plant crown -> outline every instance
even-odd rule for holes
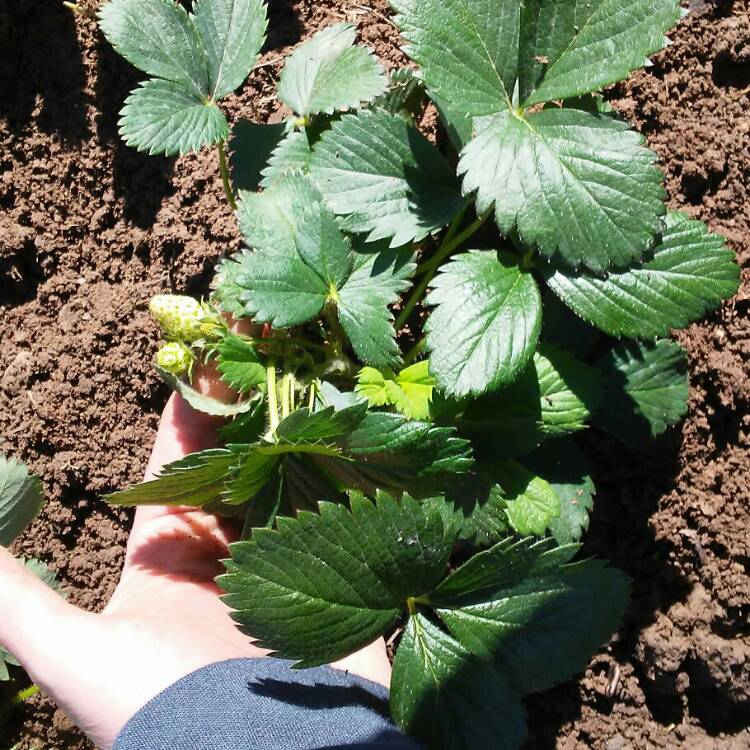
[[[518,747],[526,733],[521,696],[569,679],[613,632],[627,603],[626,577],[595,560],[572,562],[593,505],[594,485],[574,435],[591,424],[641,448],[685,415],[687,394],[686,353],[666,336],[714,309],[738,288],[738,267],[722,239],[682,213],[665,211],[661,171],[644,141],[596,92],[646,63],[681,16],[677,0],[391,0],[413,67],[386,72],[347,23],[324,28],[291,52],[281,72],[277,96],[290,115],[280,125],[238,121],[231,134],[218,102],[241,85],[255,64],[266,34],[266,6],[259,0],[195,0],[191,13],[171,0],[110,0],[100,12],[101,28],[118,52],[150,77],[127,98],[119,125],[124,141],[147,153],[176,154],[218,145],[219,170],[248,248],[220,262],[208,302],[159,296],[151,305],[168,341],[158,357],[162,377],[197,409],[227,418],[222,447],[190,455],[165,467],[159,479],[107,496],[112,504],[188,504],[244,518],[243,540],[233,545],[221,583],[238,624],[277,654],[305,666],[330,662],[400,628],[390,697],[394,721],[432,748]],[[228,405],[202,395],[189,384],[192,365],[210,359],[239,397]],[[419,129],[427,105],[435,105],[448,140],[437,145]],[[227,316],[256,323],[253,336],[229,325]]]

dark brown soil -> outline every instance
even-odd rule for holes
[[[117,111],[139,75],[112,52],[91,21],[71,15],[57,0],[0,4],[0,449],[28,462],[45,481],[51,503],[16,550],[41,557],[59,572],[74,602],[93,611],[103,606],[117,579],[130,516],[99,501],[99,494],[140,480],[165,391],[150,369],[156,337],[145,310],[148,297],[157,291],[204,292],[216,259],[241,244],[234,220],[224,201],[213,152],[171,160],[142,156],[120,144],[116,132]],[[746,0],[710,3],[693,0],[691,14],[672,35],[675,43],[646,70],[612,92],[613,101],[647,137],[662,159],[672,207],[682,207],[728,238],[746,270],[740,295],[712,317],[677,336],[691,354],[690,415],[680,430],[668,434],[646,455],[630,453],[599,436],[587,441],[597,468],[598,499],[587,550],[608,558],[634,578],[634,596],[624,626],[612,644],[595,657],[582,679],[528,701],[533,748],[632,750],[644,748],[750,749],[750,340],[748,270],[750,260],[750,14]],[[271,33],[260,66],[228,105],[231,116],[264,120],[272,115],[279,55],[325,23],[346,18],[359,22],[363,37],[390,66],[403,61],[384,0],[271,1]],[[38,698],[16,712],[0,734],[0,747],[88,747],[65,718],[47,699]]]

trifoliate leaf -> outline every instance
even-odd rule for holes
[[[485,393],[513,381],[529,362],[535,349],[541,324],[541,301],[538,288],[531,274],[521,269],[515,256],[505,251],[481,251],[475,250],[455,257],[443,267],[432,283],[432,290],[425,301],[435,307],[425,325],[427,347],[430,352],[430,370],[442,390],[453,396]]]
[[[681,18],[677,0],[635,0],[626,6],[609,0],[536,0],[524,3],[506,0],[392,0],[397,23],[407,41],[406,53],[421,66],[428,89],[453,106],[474,117],[498,112],[518,104],[522,106],[584,94],[621,79],[631,71],[643,65],[648,55],[664,47],[664,33]]]
[[[720,302],[736,293],[739,283],[739,270],[732,253],[720,236],[710,233],[702,222],[690,220],[681,213],[672,212],[667,215],[665,230],[652,255],[640,265],[602,277],[591,274],[551,268],[546,272],[547,282],[554,292],[581,317],[611,335],[644,338],[666,335],[670,328],[682,328],[718,306]]]
[[[394,660],[390,701],[392,717],[402,729],[428,747],[444,750],[471,750],[475,748],[491,748],[499,750],[517,750],[526,735],[525,717],[520,694],[503,673],[492,665],[473,656],[456,641],[422,614],[416,613],[409,617]]]
[[[278,143],[267,161],[267,165],[262,172],[263,177],[261,183],[261,187],[270,187],[277,178],[291,172],[307,173],[312,153],[307,134],[301,131],[292,131]]]
[[[614,117],[569,109],[550,108],[525,116],[506,110],[484,121],[478,133],[462,152],[458,170],[464,177],[463,189],[465,193],[477,192],[477,211],[484,214],[494,203],[496,223],[506,236],[516,229],[524,243],[535,245],[548,257],[558,255],[565,263],[575,267],[582,265],[597,272],[605,272],[611,265],[623,266],[644,253],[661,227],[660,216],[664,213],[662,175],[655,165],[655,154],[643,146],[643,138]]]
[[[398,495],[404,491],[422,497],[441,490],[445,481],[470,469],[473,463],[470,444],[456,436],[452,428],[436,427],[429,423],[408,420],[404,416],[382,412],[368,412],[358,427],[340,441],[343,458],[315,456],[314,460],[325,472],[338,480],[343,486],[362,491],[371,496],[381,489]]]
[[[594,415],[594,423],[634,448],[643,448],[668,427],[677,423],[687,412],[688,386],[686,353],[680,345],[670,340],[661,339],[654,342],[622,342],[597,360],[596,364],[601,371],[605,389],[604,397],[601,405]]]
[[[192,19],[199,34],[205,51],[208,65],[209,89],[213,100],[219,100],[239,87],[254,66],[264,41],[267,24],[266,5],[262,0],[195,0]]]
[[[259,322],[268,322],[278,329],[303,323],[317,316],[327,301],[335,302],[339,295],[339,290],[352,268],[351,247],[349,241],[340,231],[333,216],[321,203],[315,208],[294,217],[293,246],[279,245],[275,251],[259,250],[242,258],[242,269],[237,276],[237,283],[246,290],[240,295],[245,307],[245,312]]]
[[[357,356],[362,362],[378,366],[392,366],[400,362],[399,348],[396,343],[392,314],[388,307],[398,300],[399,294],[409,287],[408,281],[416,270],[413,253],[410,248],[385,250],[377,254],[358,253],[355,257],[352,273],[339,291],[337,303],[340,322]]]
[[[284,176],[274,182],[272,186],[260,193],[240,192],[240,199],[238,203],[238,222],[244,238],[251,248],[273,255],[291,255],[296,248],[295,236],[299,220],[320,203],[321,197],[318,191],[305,175],[293,173]],[[237,259],[242,261],[246,256]]]
[[[469,403],[459,421],[462,432],[472,435],[480,446],[487,444],[488,456],[519,456],[531,450],[547,437],[570,433],[584,429],[587,421],[602,399],[602,388],[600,375],[596,369],[577,360],[558,347],[545,343],[540,346],[526,370],[511,385]]]
[[[144,82],[129,95],[121,112],[119,123],[119,133],[127,144],[150,154],[174,155],[198,150],[203,146],[217,143],[228,136],[228,124],[224,115],[215,103],[197,98],[178,84],[159,79],[151,79]]]
[[[279,99],[299,115],[305,116],[324,112],[330,114],[338,110],[358,107],[361,102],[366,102],[383,93],[387,85],[387,80],[383,74],[383,68],[368,49],[354,45],[357,29],[350,24],[338,23],[323,29],[301,45],[289,57],[282,72],[278,92]]]
[[[148,74],[181,86],[185,91],[184,96],[198,102],[210,93],[208,63],[205,50],[194,24],[185,8],[172,0],[110,0],[102,8],[99,15],[102,32],[115,50],[133,65]]]
[[[409,119],[379,110],[345,115],[324,133],[314,148],[310,168],[311,176],[335,214],[344,217],[341,224],[345,230],[353,232],[368,232],[368,242],[389,237],[392,248],[419,240],[450,223],[463,204],[455,175],[441,154],[416,128]]]
[[[364,367],[358,374],[356,391],[365,397],[372,406],[392,405],[401,413],[412,419],[427,420],[430,415],[430,404],[434,387],[434,379],[429,373],[429,360],[423,360],[403,369],[397,375],[387,369],[384,373],[372,367]]]
[[[508,459],[492,465],[506,506],[506,514],[511,527],[521,536],[531,535],[543,536],[553,519],[560,515],[560,499],[549,483],[513,460]]]
[[[320,503],[320,515],[304,511],[295,518],[277,518],[277,531],[255,530],[251,540],[230,545],[232,560],[227,562],[228,573],[217,580],[227,594],[223,599],[234,611],[232,617],[264,647],[271,649],[280,657],[298,660],[298,666],[307,667],[341,658],[374,640],[400,615],[408,597],[425,595],[436,586],[445,570],[455,535],[436,511],[428,513],[416,502],[406,497],[400,504],[382,494],[377,504],[354,496],[351,500],[351,511],[340,504]]]
[[[162,380],[175,391],[194,409],[209,415],[226,417],[233,416],[247,412],[254,408],[253,400],[246,400],[233,403],[226,403],[202,394],[187,383],[181,380],[165,370],[157,367],[157,371]]]
[[[217,368],[223,381],[235,390],[242,394],[248,393],[255,390],[266,381],[266,369],[264,361],[252,343],[234,334],[229,333],[217,346],[218,358]]]
[[[39,513],[43,505],[43,490],[40,480],[29,472],[28,468],[23,464],[0,454],[0,545],[9,546],[29,525]]]
[[[242,119],[237,122],[232,128],[231,137],[228,143],[233,186],[238,190],[245,191],[256,191],[261,184],[263,177],[263,172],[277,147],[285,140],[287,129],[285,123],[267,124],[261,124]]]
[[[589,526],[589,514],[592,509],[595,486],[589,474],[589,469],[585,458],[572,439],[554,439],[546,442],[531,454],[523,458],[521,462],[549,484],[558,496],[560,505],[560,514],[551,520],[549,527],[552,534],[560,545],[578,541]]]
[[[398,68],[390,72],[388,90],[371,103],[371,108],[378,108],[383,109],[392,114],[403,114],[415,118],[422,109],[426,98],[426,94],[423,83],[411,68]]]
[[[519,583],[493,593],[487,598],[478,593],[474,602],[453,608],[439,607],[437,611],[453,635],[464,647],[477,656],[493,663],[506,674],[517,687],[526,692],[543,690],[565,680],[585,667],[590,657],[618,626],[627,603],[629,586],[626,576],[597,561],[590,560],[554,569],[547,568],[541,575],[532,575]]]
[[[667,41],[664,35],[680,18],[680,9],[678,0],[635,0],[624,5],[610,0],[539,0],[521,6],[519,65],[519,95],[526,107],[537,103],[572,97],[590,92],[627,77],[630,72],[643,66],[648,56],[664,47]]]
[[[238,456],[234,451],[223,449],[210,449],[188,455],[163,467],[155,479],[103,496],[110,504],[127,506],[142,505],[182,505],[199,506],[219,500],[224,489],[224,483],[230,476],[232,468],[238,464]]]

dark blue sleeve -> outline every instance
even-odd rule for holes
[[[289,662],[270,658],[230,660],[207,666],[183,678],[146,704],[124,727],[114,744],[114,750],[316,750],[323,748],[355,748],[363,750],[419,750],[420,746],[400,732],[388,719],[388,691],[379,685],[328,667],[292,670]]]

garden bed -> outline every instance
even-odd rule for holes
[[[117,112],[139,75],[114,53],[91,21],[74,16],[56,0],[30,5],[22,3],[0,9],[0,382],[0,450],[25,461],[43,478],[51,503],[15,551],[40,557],[58,571],[74,602],[92,611],[103,607],[117,580],[130,514],[102,503],[99,494],[134,483],[142,476],[158,414],[167,394],[150,366],[158,339],[146,308],[150,295],[169,290],[197,295],[206,291],[216,259],[240,247],[240,236],[222,193],[213,150],[175,160],[143,156],[121,144],[116,133]],[[720,311],[679,335],[691,358],[690,414],[680,430],[669,431],[646,455],[629,452],[599,434],[584,441],[595,461],[598,498],[585,548],[631,574],[634,597],[617,639],[593,659],[583,679],[528,700],[533,748],[748,748],[750,704],[750,408],[750,294],[746,285]],[[750,262],[750,11],[745,1],[693,4],[692,11],[673,34],[674,44],[654,59],[655,65],[609,93],[613,102],[645,134],[666,168],[670,205],[703,220],[729,240],[745,270]],[[259,65],[241,91],[226,101],[232,119],[278,120],[273,97],[282,53],[321,27],[338,19],[359,22],[362,39],[391,67],[405,62],[384,1],[297,3],[271,0],[269,40]],[[0,729],[0,747],[87,747],[62,713],[43,698],[35,698]]]

